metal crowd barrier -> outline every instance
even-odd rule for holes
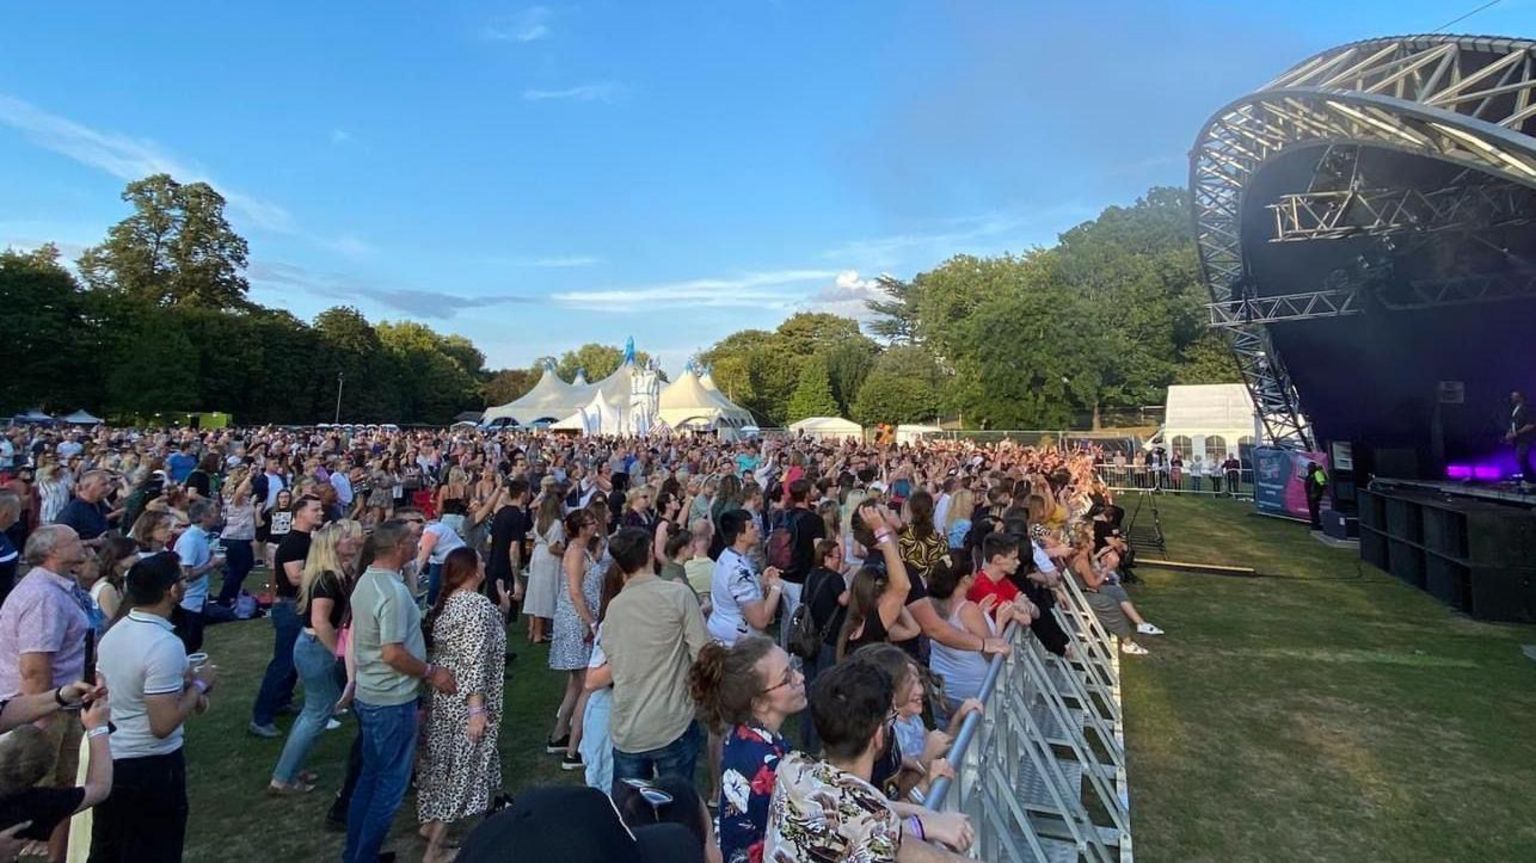
[[[1011,656],[992,659],[979,696],[986,709],[965,719],[948,755],[957,779],[940,778],[932,784],[924,804],[935,811],[962,811],[969,816],[977,836],[970,856],[985,861],[1094,861],[1098,863],[1132,863],[1132,845],[1117,652],[1115,644],[1093,614],[1076,585],[1067,578],[1055,613],[1069,637],[1069,660],[1048,653],[1027,627],[1011,626],[1005,635],[1013,646]]]
[[[1186,468],[1175,481],[1170,470],[1127,465],[1123,467],[1105,463],[1097,468],[1098,474],[1109,487],[1117,491],[1154,491],[1163,493],[1234,497],[1240,499],[1252,499],[1254,478],[1252,468],[1244,468],[1234,472],[1219,472],[1218,476],[1206,471],[1192,473]],[[1236,484],[1231,480],[1234,473],[1236,477]]]

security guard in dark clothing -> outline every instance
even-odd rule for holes
[[[1304,477],[1305,490],[1310,519],[1310,525],[1312,530],[1321,530],[1322,526],[1320,518],[1320,506],[1326,490],[1328,479],[1326,473],[1320,464],[1312,460],[1308,464]]]

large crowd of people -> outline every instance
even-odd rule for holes
[[[1008,627],[1027,627],[1045,649],[1062,656],[1072,648],[1052,609],[1071,578],[1125,654],[1141,654],[1160,629],[1140,616],[1126,589],[1130,557],[1096,451],[948,441],[899,445],[789,438],[728,441],[705,435],[625,440],[518,430],[7,428],[0,475],[0,722],[0,766],[0,860],[27,849],[56,860],[149,863],[180,860],[189,809],[182,732],[216,701],[217,668],[202,649],[208,627],[257,616],[270,620],[273,648],[246,727],[255,738],[284,738],[266,792],[299,798],[321,790],[305,761],[326,728],[355,727],[345,775],[315,817],[346,833],[344,862],[383,860],[397,811],[413,793],[424,861],[480,861],[544,851],[570,860],[857,861],[958,859],[975,839],[967,818],[920,805],[933,781],[953,774],[948,748],[977,699],[990,657],[1009,652]],[[502,792],[503,694],[524,675],[561,676],[565,688],[544,749],[585,788]],[[548,668],[510,673],[507,661],[518,642],[548,643]],[[458,848],[450,827],[487,815]]]

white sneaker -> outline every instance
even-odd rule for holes
[[[1145,648],[1134,642],[1127,640],[1122,640],[1120,647],[1121,652],[1128,655],[1146,655],[1150,652]]]
[[[335,718],[333,717],[328,719],[325,728],[328,731],[338,730],[343,724]]]
[[[1143,622],[1137,626],[1137,633],[1150,636],[1159,636],[1165,634],[1163,630],[1156,626],[1148,622]]]

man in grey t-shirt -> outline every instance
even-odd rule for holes
[[[372,536],[375,549],[373,564],[363,573],[350,599],[353,618],[351,644],[357,670],[355,707],[361,729],[363,764],[348,814],[344,863],[376,861],[410,781],[417,737],[416,704],[419,683],[424,681],[443,694],[458,691],[453,672],[427,662],[419,608],[401,578],[401,568],[416,555],[416,535],[408,521],[392,520],[379,525]]]

